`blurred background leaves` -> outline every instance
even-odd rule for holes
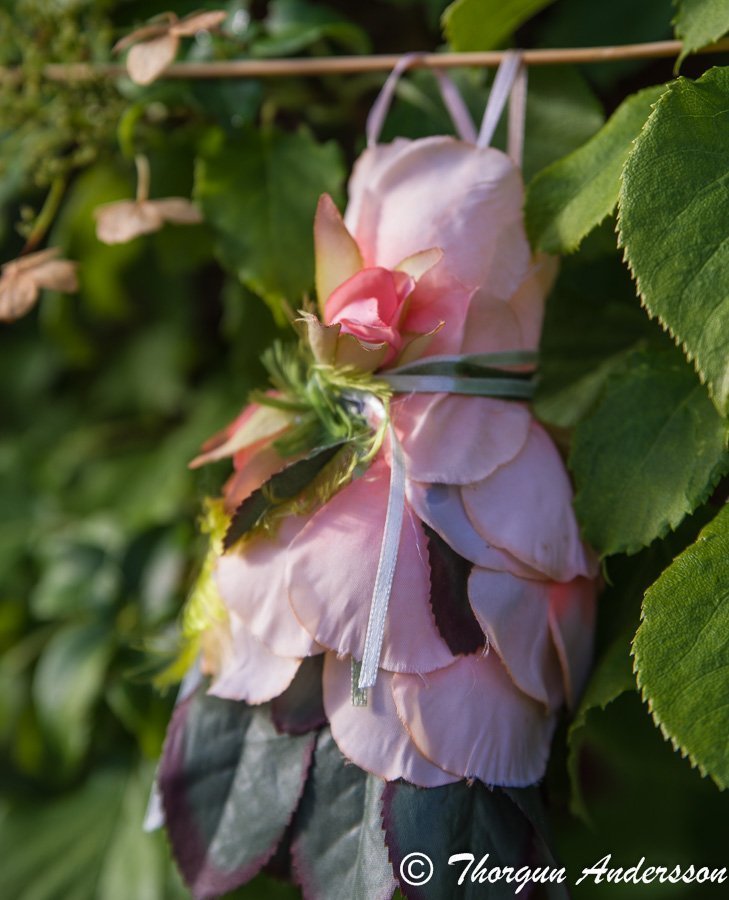
[[[311,286],[311,223],[318,193],[329,191],[341,202],[346,174],[363,145],[366,114],[383,77],[378,74],[264,81],[160,81],[142,89],[129,81],[49,82],[39,75],[45,63],[108,60],[114,41],[170,4],[164,0],[0,0],[0,65],[22,65],[22,78],[0,82],[0,238],[3,262],[19,255],[53,186],[60,200],[47,240],[80,264],[78,295],[46,294],[32,315],[0,330],[0,842],[2,895],[15,900],[157,900],[186,896],[161,834],[145,835],[140,826],[173,700],[150,682],[175,652],[179,613],[205,549],[195,530],[202,497],[218,489],[226,466],[192,473],[186,468],[201,442],[239,411],[250,389],[263,383],[259,354],[282,329],[284,300],[295,308]],[[595,677],[574,727],[568,779],[566,725],[557,740],[547,784],[562,861],[575,872],[609,852],[630,865],[644,854],[661,863],[725,863],[727,799],[671,750],[640,703],[628,656],[644,592],[694,539],[726,500],[726,482],[672,534],[650,528],[640,553],[607,557]],[[641,310],[609,217],[565,263],[548,305],[537,411],[566,450],[576,426],[576,473],[589,486],[594,458],[580,466],[580,448],[615,433],[608,415],[639,415],[631,385],[644,378],[649,362],[672,369],[681,390],[699,385],[689,365]],[[179,1],[173,7],[180,17],[202,6],[229,12],[220,34],[186,39],[180,57],[192,60],[440,49],[445,0],[375,0],[357,5],[340,0],[232,0],[223,4]],[[659,39],[670,35],[671,0],[585,5],[577,0],[501,3],[458,0],[445,19],[454,46],[562,46]],[[535,69],[530,72],[525,165],[526,180],[549,187],[551,165],[584,145],[628,94],[672,78],[672,60]],[[102,203],[132,196],[137,153],[150,158],[152,197],[195,196],[206,214],[206,225],[171,228],[112,248],[98,242],[91,211]],[[429,72],[414,72],[400,87],[384,138],[448,132],[450,125]],[[482,110],[491,76],[486,71],[453,73],[475,115]],[[298,896],[297,892],[265,876],[236,896],[257,898]],[[712,468],[689,505],[692,509],[717,479]],[[687,60],[684,73],[697,77],[712,60]],[[679,9],[683,28],[698,2],[684,0]],[[602,896],[603,890],[585,883],[574,896]],[[694,885],[671,895],[695,897]],[[602,521],[594,504],[585,515]]]

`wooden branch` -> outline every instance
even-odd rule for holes
[[[161,74],[160,79],[202,79],[255,78],[293,76],[313,76],[388,71],[400,60],[400,55],[389,55],[317,57],[313,58],[247,59],[210,62],[184,62],[171,65]],[[533,66],[584,63],[637,59],[669,58],[678,56],[682,48],[681,41],[669,40],[656,42],[602,47],[540,49],[523,50],[524,63]],[[496,67],[504,57],[504,51],[454,53],[424,53],[414,62],[413,67],[430,68],[450,68],[466,66]],[[44,69],[45,77],[53,81],[89,80],[99,77],[121,77],[127,75],[124,65],[103,63],[93,64],[73,64],[49,64]],[[696,54],[729,52],[729,38],[695,51]],[[8,79],[13,80],[21,75],[21,69],[0,68],[0,81]]]

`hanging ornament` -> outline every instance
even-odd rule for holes
[[[579,697],[591,662],[597,567],[595,557],[580,539],[569,478],[552,440],[529,411],[545,296],[555,272],[554,260],[532,256],[522,223],[523,187],[518,165],[523,139],[525,72],[516,53],[499,68],[478,135],[452,82],[438,77],[459,136],[378,143],[379,133],[398,79],[413,59],[406,56],[388,80],[368,120],[368,146],[354,168],[344,218],[329,197],[322,197],[314,221],[317,306],[300,311],[298,344],[276,346],[264,358],[272,381],[222,434],[207,443],[194,466],[230,457],[234,470],[219,500],[209,506],[211,551],[185,618],[189,660],[199,655],[202,682],[176,710],[159,776],[168,827],[182,869],[198,896],[214,895],[256,873],[288,833],[295,874],[308,897],[323,896],[313,885],[321,862],[310,828],[326,828],[326,813],[311,797],[335,790],[334,758],[372,785],[374,808],[359,821],[374,849],[369,896],[390,896],[395,885],[389,864],[398,858],[397,791],[411,785],[463,798],[463,804],[487,802],[479,784],[510,789],[531,786],[543,778],[559,710]],[[211,747],[232,734],[204,712],[205,696],[223,698],[226,717],[252,717],[240,744],[250,803],[268,778],[282,808],[266,839],[241,832],[242,848],[215,862],[202,821],[204,761],[191,762],[201,739]],[[510,156],[489,146],[510,96]],[[260,740],[272,748],[269,760],[258,759],[245,740]],[[278,793],[284,757],[298,780]],[[384,801],[389,860],[380,819]]]

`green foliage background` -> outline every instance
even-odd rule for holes
[[[0,65],[21,66],[22,78],[0,82],[0,254],[9,261],[49,222],[48,242],[81,264],[78,296],[45,295],[32,315],[0,332],[0,894],[12,900],[185,898],[161,833],[147,836],[139,828],[173,699],[151,686],[151,678],[175,651],[179,612],[204,552],[195,528],[201,498],[219,486],[224,470],[191,474],[186,467],[201,442],[233,416],[263,376],[257,356],[281,329],[283,301],[295,305],[312,284],[311,225],[316,198],[324,190],[343,200],[346,173],[363,144],[364,118],[383,78],[376,75],[258,81],[164,81],[140,89],[126,79],[56,84],[40,77],[45,62],[108,61],[114,40],[170,4],[137,0],[4,0],[0,5]],[[606,559],[595,674],[574,722],[558,735],[546,784],[558,854],[572,874],[609,852],[622,864],[727,864],[727,779],[729,600],[726,499],[727,295],[728,68],[672,85],[672,60],[533,69],[530,73],[525,166],[529,233],[536,247],[569,255],[548,304],[537,412],[570,451],[582,527]],[[331,0],[233,0],[222,4],[176,2],[180,16],[202,5],[229,11],[222,35],[187,40],[180,56],[195,59],[406,51],[442,48],[444,0]],[[455,49],[623,43],[669,37],[674,14],[680,34],[697,47],[729,29],[729,2],[650,0],[609,3],[457,0],[445,15],[445,35]],[[101,203],[133,194],[133,155],[142,152],[151,160],[152,196],[194,195],[204,210],[206,225],[174,228],[112,248],[96,240],[91,211]],[[384,138],[450,131],[429,73],[414,72],[402,85]],[[475,114],[484,106],[489,74],[465,70],[454,74]],[[239,893],[256,898],[297,896],[267,876]],[[642,309],[615,234],[619,193],[621,242],[654,321]],[[692,78],[727,58],[690,57],[681,72]],[[591,897],[630,889],[582,885],[574,896]],[[642,691],[664,733],[657,728],[636,687],[635,661]],[[708,111],[699,128],[678,119]],[[642,897],[663,896],[663,887],[642,886]],[[697,896],[693,886],[673,889],[671,896]],[[703,778],[663,735],[707,773]],[[650,586],[632,660],[629,653]]]

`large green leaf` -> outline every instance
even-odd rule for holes
[[[194,192],[202,206],[206,217],[218,233],[218,247],[225,264],[238,274],[243,282],[277,308],[281,301],[287,300],[295,309],[313,283],[313,220],[318,198],[324,192],[339,196],[344,173],[340,148],[333,142],[318,144],[307,132],[285,133],[272,128],[246,131],[236,140],[222,140],[222,135],[215,135],[198,161]]]
[[[0,856],[3,860],[2,895],[17,900],[117,900],[183,900],[186,895],[170,864],[162,834],[146,835],[140,827],[151,780],[149,772],[118,769],[100,769],[76,792],[40,806],[33,804],[11,811],[0,820]]]
[[[498,46],[512,35],[516,28],[554,0],[456,0],[443,13],[443,24],[446,36],[453,48],[458,51],[470,51],[487,50]]]
[[[268,5],[268,13],[265,22],[267,37],[257,39],[251,48],[255,56],[280,56],[293,55],[323,40],[329,40],[350,52],[364,54],[370,52],[371,46],[366,32],[343,15],[323,4],[312,4],[303,0],[273,0]]]
[[[625,100],[600,131],[585,144],[566,157],[548,166],[531,183],[527,193],[525,211],[528,232],[532,243],[536,248],[552,253],[570,253],[578,247],[583,238],[616,207],[620,186],[620,174],[633,142],[649,115],[652,104],[659,98],[665,87],[655,86],[641,91]]]
[[[268,706],[257,707],[207,696],[204,685],[178,706],[171,721],[159,773],[159,781],[169,836],[179,866],[195,897],[217,896],[250,880],[273,856],[299,803],[315,743],[315,734],[296,736],[278,734],[271,721]]]
[[[537,173],[547,166],[583,145],[604,125],[605,117],[601,104],[578,69],[570,66],[536,67],[530,71],[526,111],[523,174],[527,182]]]
[[[729,402],[729,289],[726,274],[729,264],[729,220],[726,201],[729,178],[729,69],[714,68],[695,83],[680,78],[661,99],[641,133],[625,165],[620,200],[620,239],[647,309],[658,318],[680,344],[706,382],[718,409],[726,414]]]
[[[688,54],[717,40],[729,31],[729,4],[724,0],[676,0],[677,11],[674,21],[676,36],[683,41],[683,46],[679,61],[679,65]]]
[[[296,835],[292,844],[293,870],[306,895],[319,900],[337,900],[345,897],[354,900],[388,900],[396,889],[382,827],[382,796],[385,783],[348,762],[340,752],[328,728],[319,734],[312,772],[307,784],[295,825]]]
[[[56,633],[45,648],[37,667],[33,685],[34,698],[42,725],[66,764],[70,766],[78,763],[90,740],[91,713],[104,687],[106,673],[113,649],[113,632],[98,624],[69,624]]]
[[[659,329],[644,313],[635,301],[635,289],[627,268],[621,263],[614,246],[613,221],[609,220],[587,237],[578,253],[564,260],[558,279],[548,298],[541,341],[539,375],[534,401],[535,411],[542,420],[564,427],[572,427],[593,408],[608,377],[617,369],[625,364],[630,352],[645,343],[662,337]]]
[[[711,523],[702,530],[697,541],[682,553],[646,593],[640,625],[633,646],[638,683],[656,722],[667,739],[722,788],[729,786],[729,594],[729,506],[724,506]]]
[[[707,498],[720,475],[726,470],[728,459],[726,449],[727,425],[718,415],[699,380],[670,344],[666,351],[636,352],[624,369],[607,381],[604,397],[594,412],[577,426],[570,463],[576,479],[575,507],[587,540],[604,555],[620,552],[634,552],[678,525],[683,518]]]

